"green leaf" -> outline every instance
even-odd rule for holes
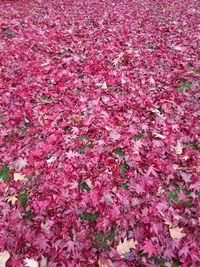
[[[126,172],[126,169],[128,165],[124,162],[121,166],[120,164],[119,170],[122,172]]]
[[[134,136],[134,140],[137,141],[141,140],[142,136],[142,134],[138,135],[136,135]]]
[[[124,154],[123,150],[121,148],[117,148],[115,151],[116,154],[120,156],[123,156]]]
[[[192,142],[188,144],[186,145],[194,150],[199,150],[199,148],[194,142]]]
[[[126,183],[123,183],[119,184],[119,187],[124,189],[128,189],[129,187],[130,186]]]
[[[28,192],[26,192],[18,196],[19,197],[19,201],[20,201],[23,208],[24,209],[26,209],[28,198]]]
[[[90,192],[91,188],[89,187],[87,183],[82,181],[82,182],[79,183],[79,190],[82,189],[84,189],[88,192]]]
[[[93,214],[89,213],[84,213],[79,215],[80,219],[83,220],[87,220],[85,221],[91,222],[95,221],[99,216],[98,212],[97,212]]]
[[[8,166],[6,166],[1,170],[0,174],[0,178],[5,182],[8,180],[8,177],[10,169]]]
[[[80,93],[82,90],[82,88],[78,87],[77,89],[76,87],[76,92]]]

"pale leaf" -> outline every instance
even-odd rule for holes
[[[57,158],[56,156],[53,156],[49,158],[49,160],[48,158],[46,162],[49,164],[53,163]]]
[[[26,180],[25,174],[24,176],[22,173],[14,173],[14,181],[23,180],[21,181]]]
[[[17,202],[18,200],[16,193],[15,195],[11,195],[5,198],[7,199],[4,199],[8,202],[12,202],[10,203],[15,204],[16,200]]]
[[[20,170],[27,166],[28,163],[27,160],[20,157],[20,158],[16,160],[13,162],[13,167],[18,171],[22,171]]]
[[[39,267],[39,264],[36,260],[27,258],[25,260],[25,266],[28,267]]]
[[[117,250],[120,255],[122,255],[130,251],[130,249],[135,249],[136,247],[137,241],[132,240],[134,239],[128,240],[126,239],[128,238],[125,238],[123,243],[120,241],[119,245],[117,246]]]
[[[111,132],[109,136],[110,136],[110,138],[114,141],[118,140],[122,137],[121,136],[118,132],[114,131],[112,132]]]
[[[10,257],[10,253],[8,251],[4,250],[4,251],[0,253],[0,266],[2,267],[6,267],[6,263]]]
[[[171,237],[175,239],[176,237],[176,239],[180,239],[184,237],[185,236],[187,235],[181,231],[184,229],[177,227],[174,228],[171,228],[169,229]]]
[[[159,133],[153,133],[154,136],[161,139],[165,139],[167,137]]]
[[[175,145],[174,149],[177,155],[181,155],[183,151],[183,147],[180,141],[178,141],[176,147]]]

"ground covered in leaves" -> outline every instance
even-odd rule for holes
[[[199,10],[197,0],[126,0],[50,1],[1,0],[0,6],[0,195],[0,265],[9,267],[36,266],[44,267],[135,266],[174,266],[196,267],[200,265],[199,199],[200,181],[199,135],[200,131],[199,118],[200,113],[198,84],[199,76],[198,51],[199,39],[198,28]]]

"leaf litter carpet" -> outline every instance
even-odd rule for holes
[[[169,266],[200,267],[200,233],[199,220],[200,162],[199,151],[200,145],[199,102],[200,98],[199,85],[199,36],[198,27],[200,7],[198,1],[190,0],[127,0],[49,1],[1,0],[0,6],[0,267],[15,267],[32,266],[49,267],[130,266],[143,267]]]

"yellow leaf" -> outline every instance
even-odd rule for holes
[[[39,264],[36,260],[27,258],[25,260],[25,266],[28,267],[39,267]]]
[[[169,229],[171,237],[173,238],[180,239],[184,237],[185,235],[186,237],[186,233],[183,233],[182,230],[184,229],[177,227],[173,228],[171,228]]]
[[[128,238],[125,238],[123,243],[120,241],[119,245],[117,246],[117,250],[120,255],[122,255],[130,251],[130,249],[135,249],[136,247],[137,241],[132,240],[134,239],[128,240],[126,239]]]
[[[26,180],[25,174],[24,176],[22,173],[14,173],[14,181],[23,180],[21,181]]]
[[[12,204],[16,204],[15,203],[18,199],[16,193],[15,195],[11,195],[5,198],[7,199],[4,199],[8,202],[11,202]]]
[[[2,267],[6,267],[6,263],[10,257],[10,253],[8,251],[4,250],[4,251],[0,253],[0,266]]]
[[[183,147],[180,141],[178,141],[176,147],[175,145],[174,149],[177,155],[181,155],[183,151]]]

